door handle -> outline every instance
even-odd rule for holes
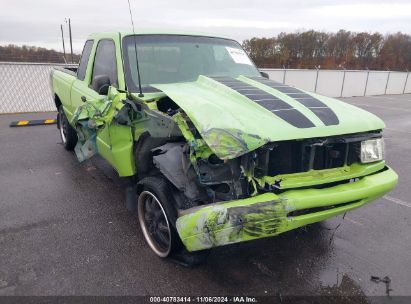
[[[86,102],[87,100],[85,96],[81,96],[81,100],[82,102]]]

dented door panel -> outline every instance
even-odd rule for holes
[[[75,150],[79,160],[83,161],[98,153],[110,163],[116,170],[120,176],[131,176],[136,173],[133,153],[134,141],[131,121],[128,116],[124,119],[121,111],[127,110],[129,112],[133,111],[133,109],[124,108],[126,103],[123,103],[126,97],[124,93],[119,93],[115,88],[110,88],[108,96],[93,100],[88,100],[82,105],[77,108],[70,123],[76,127],[79,139]],[[134,115],[130,113],[126,115]]]

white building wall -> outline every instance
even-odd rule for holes
[[[355,70],[320,70],[294,69],[260,69],[269,75],[270,79],[283,83],[285,78],[285,84],[291,85],[309,91],[332,97],[346,97],[391,94],[396,94],[411,93],[411,76],[406,72]]]

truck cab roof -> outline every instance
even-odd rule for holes
[[[154,30],[141,30],[133,32],[129,31],[107,32],[99,32],[90,34],[87,39],[92,40],[90,39],[97,40],[106,38],[110,38],[120,35],[121,38],[132,35],[169,35],[186,36],[190,36],[209,37],[226,39],[233,40],[232,38],[220,35],[216,35],[211,33],[191,32],[179,31],[174,31]]]

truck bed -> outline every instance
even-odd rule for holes
[[[78,67],[55,67],[54,69],[62,72],[65,73],[69,74],[75,77],[76,77],[76,75]]]
[[[76,73],[70,70],[63,68],[57,67],[52,70],[50,75],[53,92],[53,96],[55,94],[59,98],[61,103],[65,105],[70,104],[71,93],[71,89],[72,85],[76,78]]]

